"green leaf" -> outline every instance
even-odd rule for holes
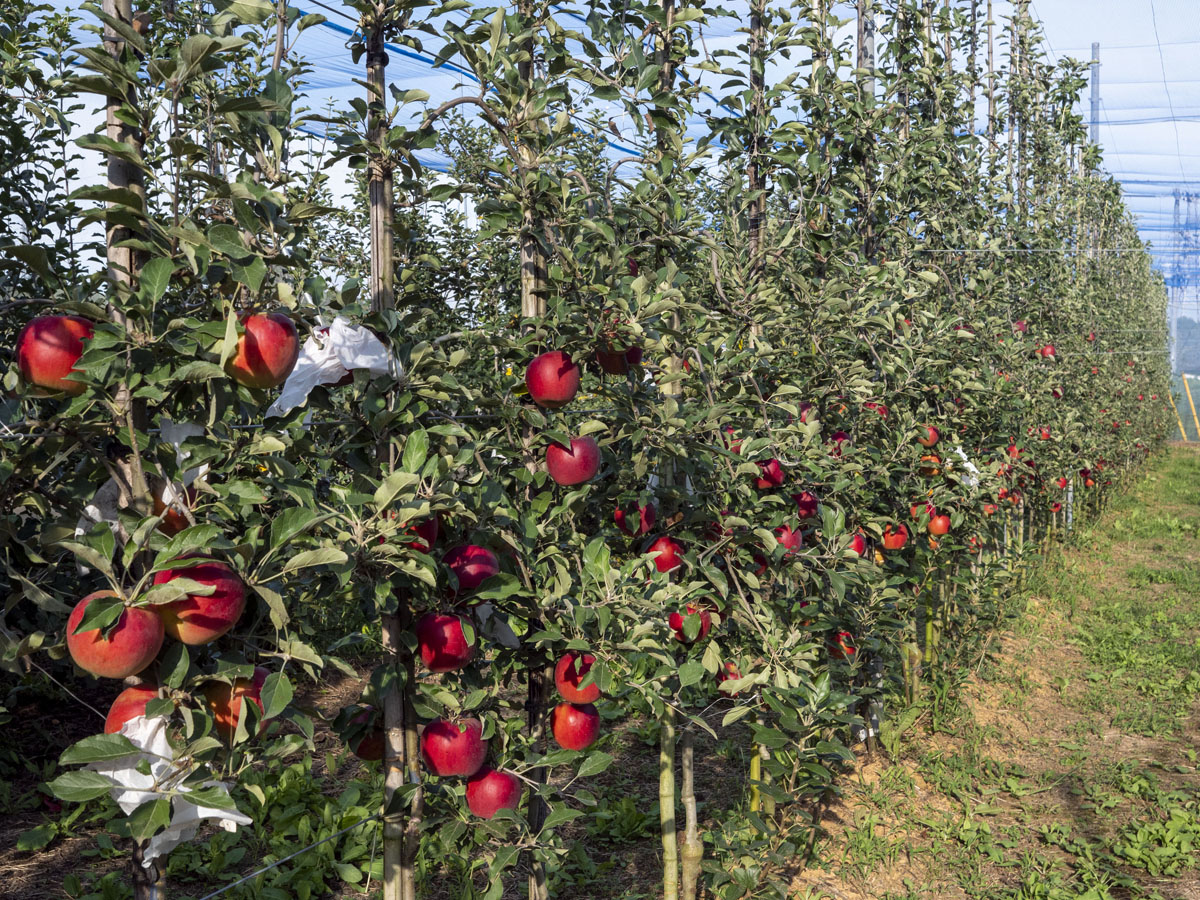
[[[552,807],[543,824],[543,831],[547,831],[557,826],[566,823],[584,814],[581,810],[572,809],[563,805],[559,805]]]
[[[139,276],[139,294],[144,301],[157,302],[164,294],[175,267],[172,260],[162,257],[157,257],[152,259],[143,267]]]
[[[239,338],[238,333],[238,319],[237,310],[231,305],[227,316],[225,333],[223,338],[221,355],[219,363],[223,370],[227,362],[235,355]]]
[[[198,806],[226,810],[237,810],[237,806],[225,788],[214,786],[204,787],[187,792],[184,796],[186,800]]]
[[[423,467],[428,453],[429,443],[428,433],[422,428],[409,434],[405,444],[401,464],[402,469],[408,473],[419,473]]]
[[[163,684],[170,688],[177,689],[182,687],[190,667],[190,655],[185,644],[173,640],[159,662],[159,676]]]
[[[97,597],[89,602],[84,614],[74,630],[73,634],[78,634],[99,629],[106,629],[120,618],[124,611],[124,602],[118,597]]]
[[[610,754],[599,751],[590,754],[580,766],[576,776],[582,778],[595,776],[607,770],[615,759]]]
[[[226,224],[218,224],[209,229],[208,239],[214,250],[234,260],[243,260],[251,255],[244,243],[240,233],[235,226]]]
[[[52,781],[48,785],[55,797],[66,802],[83,802],[105,795],[114,785],[113,781],[97,772],[84,770],[65,773]]]
[[[328,565],[339,565],[346,562],[348,557],[345,552],[335,548],[319,548],[300,552],[289,559],[280,574],[287,574],[304,568]]]
[[[63,766],[99,762],[122,758],[139,752],[138,748],[125,736],[118,734],[101,734],[87,737],[74,744],[60,755],[59,764]]]
[[[260,697],[263,705],[263,719],[271,719],[280,715],[291,701],[293,697],[293,689],[285,673],[277,672],[268,675],[263,684]]]
[[[294,538],[316,524],[319,516],[314,511],[301,507],[294,507],[286,510],[272,520],[270,531],[270,546],[272,550],[278,550]]]
[[[42,850],[51,843],[58,833],[57,829],[51,825],[41,825],[21,833],[17,838],[16,849],[23,852],[28,852]]]
[[[414,486],[418,484],[420,480],[419,476],[410,471],[394,471],[387,476],[376,491],[373,500],[375,507],[381,510],[385,509],[401,491]]]
[[[64,541],[59,543],[59,546],[71,552],[86,565],[98,571],[108,575],[112,574],[111,557],[102,556],[96,549],[85,544],[73,541]]]
[[[170,824],[171,806],[171,799],[167,797],[159,797],[137,807],[127,818],[124,823],[128,828],[130,837],[139,842],[145,841]]]
[[[703,679],[706,673],[703,665],[697,661],[689,661],[681,665],[678,671],[680,686],[685,687],[697,683]]]

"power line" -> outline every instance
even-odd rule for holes
[[[1151,18],[1158,50],[1163,84],[1170,110],[1175,137],[1177,155],[1179,159],[1180,172],[1185,181],[1188,181],[1183,165],[1178,123],[1175,119],[1175,112],[1168,82],[1162,45],[1158,29],[1155,0],[1150,0]]]

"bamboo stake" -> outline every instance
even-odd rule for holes
[[[1180,375],[1184,386],[1190,409],[1192,413],[1198,436],[1200,436],[1200,417],[1197,417],[1196,407],[1194,403],[1188,380],[1188,375],[1184,373]]]
[[[660,722],[659,785],[660,817],[660,834],[663,853],[663,878],[664,900],[679,900],[679,867],[675,809],[675,775],[676,715],[674,708],[668,705],[665,709]]]
[[[1168,397],[1175,414],[1181,434],[1181,438],[1186,443],[1188,440],[1181,416],[1175,403],[1172,392],[1168,391]]]

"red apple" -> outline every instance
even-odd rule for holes
[[[1048,359],[1054,359],[1057,354],[1053,345],[1048,344],[1043,346],[1039,352],[1042,357]]]
[[[698,609],[694,604],[686,604],[686,616],[698,615],[700,620],[700,629],[695,640],[700,640],[707,636],[711,628],[712,623],[710,611]],[[676,640],[685,643],[692,643],[686,639],[684,630],[685,614],[677,611],[669,613],[668,624],[673,633]]]
[[[584,704],[594,703],[600,696],[600,689],[594,682],[586,687],[579,687],[595,661],[595,657],[591,654],[569,651],[557,661],[555,669],[555,681],[556,687],[562,697],[571,703]]]
[[[203,692],[217,731],[227,740],[232,740],[241,711],[243,699],[247,699],[258,708],[260,715],[263,711],[261,692],[264,683],[269,674],[267,668],[255,667],[252,679],[240,678],[236,679],[233,685],[222,682],[211,682],[204,686]],[[259,729],[260,734],[264,731],[268,723],[262,720]]]
[[[254,314],[243,316],[242,323],[243,333],[239,338],[235,354],[226,363],[227,374],[246,387],[263,390],[277,387],[285,382],[297,362],[300,346],[296,327],[290,318],[282,312],[267,314]]]
[[[68,650],[75,663],[81,668],[98,677],[123,678],[136,674],[149,666],[160,650],[164,637],[163,625],[158,615],[151,609],[126,606],[110,629],[93,629],[77,634],[73,631],[80,624],[91,601],[99,598],[116,596],[112,591],[99,591],[88,595],[78,602],[67,621],[66,640]]]
[[[908,538],[908,532],[906,526],[900,525],[894,528],[890,525],[886,525],[883,530],[882,543],[885,550],[898,550],[903,548]]]
[[[851,444],[851,439],[849,434],[843,431],[838,431],[833,434],[830,440],[831,447],[830,451],[832,456],[839,458],[841,457],[845,446]]]
[[[779,460],[773,458],[766,462],[758,463],[760,474],[755,480],[755,487],[761,490],[765,490],[782,486],[785,481],[786,477]]]
[[[1039,430],[1039,437],[1042,441],[1051,439],[1051,433],[1050,429],[1044,427]]]
[[[83,342],[94,337],[94,324],[80,317],[52,315],[34,317],[21,329],[16,342],[16,355],[19,372],[26,383],[45,392],[64,392],[73,396],[81,394],[87,386],[69,376],[84,351]]]
[[[951,526],[951,519],[949,515],[942,514],[931,517],[928,526],[928,532],[934,536],[942,536],[948,534]]]
[[[156,606],[166,634],[187,645],[200,645],[210,643],[228,632],[240,618],[245,606],[245,587],[239,576],[227,565],[221,562],[209,560],[197,565],[171,568],[155,573],[153,584],[163,584],[178,578],[186,578],[215,588],[211,595],[188,594],[185,598]]]
[[[1061,489],[1067,489],[1069,483],[1067,477],[1060,477],[1057,481],[1057,486]]]
[[[545,459],[547,471],[552,479],[559,485],[570,486],[581,484],[594,477],[600,466],[601,456],[599,447],[595,439],[589,435],[571,439],[571,444],[569,449],[556,442],[551,443],[546,450]]]
[[[136,717],[145,715],[146,706],[151,701],[159,698],[159,689],[157,685],[143,682],[126,688],[118,694],[110,708],[105,721],[104,734],[114,734],[120,731],[124,723]]]
[[[587,748],[597,739],[600,729],[600,717],[594,705],[590,702],[578,704],[563,701],[554,708],[552,715],[552,733],[558,744],[565,749],[579,751]]]
[[[812,492],[805,491],[800,493],[792,495],[792,500],[796,503],[798,515],[801,520],[810,520],[818,517],[819,500]]]
[[[567,353],[560,351],[550,351],[537,356],[527,367],[525,381],[530,396],[536,404],[544,408],[557,409],[572,401],[579,389],[581,372],[579,366],[573,362]]]
[[[1053,502],[1051,505],[1051,511],[1056,513],[1062,510],[1062,506],[1061,502]]]
[[[520,781],[512,773],[503,772],[490,768],[484,768],[468,780],[466,790],[466,799],[468,807],[473,814],[481,818],[490,819],[501,809],[516,809],[519,804],[522,792]]]
[[[422,758],[430,771],[440,776],[472,776],[481,769],[487,756],[488,742],[482,738],[482,727],[478,719],[470,718],[456,722],[445,719],[437,719],[425,726],[420,739],[420,747]]]
[[[739,680],[742,676],[736,663],[732,661],[726,661],[716,674],[716,678],[719,689],[725,682]],[[720,692],[728,696],[733,697],[738,696],[739,692],[730,690]]]
[[[932,426],[924,426],[924,431],[923,436],[918,437],[918,441],[924,448],[931,448],[938,442],[940,435],[938,429]]]
[[[430,550],[437,540],[440,530],[440,517],[436,515],[415,524],[409,523],[403,527],[406,533],[414,533],[418,538],[410,543],[411,547],[419,552],[428,554]]]
[[[632,536],[639,536],[647,534],[652,530],[656,519],[656,508],[653,503],[638,506],[638,523],[636,532],[630,528],[627,520],[631,517],[623,510],[619,508],[614,511],[614,520],[617,526],[626,534]]]
[[[181,508],[191,508],[198,496],[198,492],[193,488],[186,489],[154,479],[152,486],[152,513],[163,518],[158,527],[159,531],[169,536],[174,536],[188,527],[190,523]]]
[[[362,726],[365,730],[356,738],[352,739],[348,746],[352,753],[361,760],[368,761],[379,761],[383,758],[385,747],[385,737],[382,725],[373,707],[367,707],[349,721],[351,726]]]
[[[791,556],[799,550],[803,543],[803,534],[802,530],[798,528],[794,530],[788,525],[784,524],[775,529],[774,533],[779,544],[783,546],[787,551],[785,556]]]
[[[498,558],[487,548],[476,545],[460,545],[446,551],[441,561],[456,575],[459,592],[467,592],[475,590],[488,578],[500,572]]]
[[[681,555],[684,551],[683,545],[668,536],[661,536],[649,545],[646,551],[647,556],[657,554],[654,560],[655,566],[660,573],[670,572],[682,564]]]
[[[442,673],[460,669],[472,659],[475,649],[467,640],[459,616],[430,613],[420,619],[415,629],[422,663],[432,672]]]
[[[735,454],[740,454],[742,443],[741,439],[735,439],[735,429],[731,426],[724,427],[724,435],[722,438],[722,442],[726,449]]]
[[[881,404],[871,401],[863,403],[864,409],[873,410],[884,419],[888,418],[889,411],[886,405]]]
[[[828,638],[828,645],[830,657],[834,659],[850,659],[856,652],[853,636],[849,631],[839,631]]]
[[[1090,343],[1096,341],[1096,333],[1092,330],[1087,336],[1086,340]]]
[[[1013,327],[1014,331],[1023,334],[1027,332],[1028,328],[1027,324],[1025,320],[1019,320],[1013,323]]]
[[[850,546],[850,550],[860,557],[864,555],[866,551],[866,541],[863,533],[856,533],[851,539]]]
[[[602,371],[607,374],[616,375],[624,375],[628,373],[631,366],[639,364],[642,358],[642,347],[614,347],[611,343],[607,343],[595,350],[595,357]]]
[[[815,407],[813,403],[806,401],[801,401],[798,406],[800,414],[799,418],[802,424],[807,424],[809,412]]]

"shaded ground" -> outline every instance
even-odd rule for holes
[[[895,762],[863,765],[825,822],[815,865],[794,880],[796,898],[896,900],[903,898],[1088,898],[1200,898],[1200,775],[1197,768],[1200,730],[1200,449],[1180,445],[1156,465],[1146,480],[1104,516],[1078,548],[1067,552],[1033,596],[1014,633],[1006,635],[972,680],[953,721],[935,735],[916,728]]]

